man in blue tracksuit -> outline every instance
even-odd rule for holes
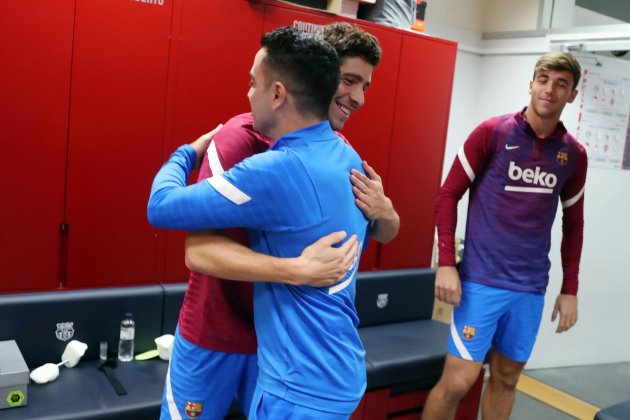
[[[154,226],[189,230],[232,227],[248,227],[251,231],[252,249],[278,257],[297,257],[304,248],[329,232],[343,230],[358,237],[364,247],[368,232],[368,221],[356,206],[348,176],[353,168],[361,171],[361,157],[333,132],[327,119],[329,105],[339,82],[339,60],[333,48],[318,38],[290,28],[281,28],[264,35],[250,74],[249,98],[256,130],[275,141],[268,151],[251,157],[224,173],[192,186],[186,187],[188,175],[200,161],[203,152],[212,138],[212,132],[177,150],[156,176],[149,201],[148,218]],[[365,389],[364,350],[356,330],[358,320],[354,304],[355,282],[361,248],[345,278],[331,287],[290,286],[284,283],[256,283],[254,293],[254,308],[260,372],[249,418],[348,418],[356,407]]]

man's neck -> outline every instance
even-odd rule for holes
[[[280,118],[277,125],[270,130],[268,137],[272,139],[274,142],[283,136],[297,130],[322,122],[323,120],[317,117],[310,115],[304,115],[297,113],[291,113]]]
[[[538,138],[545,139],[552,135],[555,131],[557,127],[559,122],[559,118],[544,118],[540,116],[536,113],[531,105],[529,105],[523,114],[526,121],[527,121]]]

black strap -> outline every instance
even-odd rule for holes
[[[101,368],[107,378],[119,396],[127,395],[127,391],[119,381],[116,376],[113,370],[110,366],[105,365],[101,367]]]

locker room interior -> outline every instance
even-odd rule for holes
[[[538,56],[552,49],[569,48],[585,60],[594,60],[623,70],[630,69],[628,55],[615,57],[609,51],[630,50],[630,7],[622,2],[477,0],[468,2],[428,0],[424,32],[400,29],[352,18],[352,11],[331,9],[351,0],[328,1],[329,12],[275,0],[165,0],[161,1],[117,0],[99,2],[91,0],[29,1],[5,0],[0,3],[0,136],[5,156],[0,183],[3,190],[0,274],[0,340],[16,340],[23,353],[30,370],[45,362],[41,346],[49,346],[52,362],[64,348],[54,335],[56,323],[90,314],[84,325],[93,341],[85,360],[96,365],[99,329],[111,329],[106,338],[113,346],[125,305],[136,307],[139,350],[151,350],[154,338],[175,325],[166,313],[176,314],[189,273],[184,264],[184,233],[155,229],[146,221],[146,206],[153,177],[170,153],[232,116],[250,110],[246,94],[251,62],[263,33],[280,26],[323,25],[336,20],[355,23],[378,38],[384,53],[363,107],[343,129],[354,148],[379,173],[402,221],[398,237],[386,245],[371,242],[361,259],[360,272],[367,278],[375,273],[415,272],[433,267],[435,232],[434,202],[440,186],[461,144],[478,123],[493,115],[515,112],[527,104],[530,73]],[[601,410],[630,399],[630,338],[624,328],[630,315],[626,302],[630,294],[626,268],[630,176],[628,170],[590,166],[586,190],[584,246],[580,274],[580,322],[569,334],[556,335],[549,318],[562,278],[559,250],[560,224],[557,216],[552,238],[550,283],[537,344],[524,373],[535,383],[522,383],[511,418],[592,418]],[[115,403],[95,402],[98,386],[82,399],[70,396],[51,418],[154,418],[155,404],[161,402],[161,386],[153,385],[154,395],[129,398],[128,411],[117,411]],[[366,406],[354,418],[418,418],[424,396],[421,391],[396,389],[397,395],[378,396],[371,404],[390,404],[389,408]],[[58,382],[53,392],[30,383],[28,406],[0,411],[0,418],[42,418],[57,396],[67,392]],[[165,366],[145,365],[137,372],[117,368],[121,381],[130,379],[130,396],[138,376],[165,375]],[[577,132],[580,97],[564,111],[562,119],[571,133]],[[460,202],[457,236],[463,239],[467,201]],[[443,322],[430,297],[425,321]],[[458,412],[458,418],[477,418],[477,412]],[[71,381],[86,379],[73,371]],[[103,373],[89,372],[98,381]],[[558,390],[557,400],[546,398]],[[476,408],[479,399],[466,406]]]

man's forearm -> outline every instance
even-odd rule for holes
[[[387,243],[394,239],[398,233],[400,225],[400,219],[396,211],[392,208],[390,215],[387,217],[378,219],[371,225],[370,234],[373,239],[381,243]]]
[[[214,231],[189,232],[186,245],[186,265],[193,271],[225,279],[255,282],[261,281],[320,287],[330,286],[346,276],[356,256],[360,252],[357,236],[353,234],[349,239],[344,231],[333,232],[319,239],[305,248],[299,257],[291,258],[280,258],[258,253],[237,242]]]
[[[186,245],[186,265],[192,271],[214,276],[218,278],[254,282],[258,281],[279,282],[293,284],[303,279],[304,274],[297,259],[293,258],[279,258],[255,252],[243,245],[217,233],[210,234],[206,231],[204,234],[196,233],[190,233],[187,238]]]

